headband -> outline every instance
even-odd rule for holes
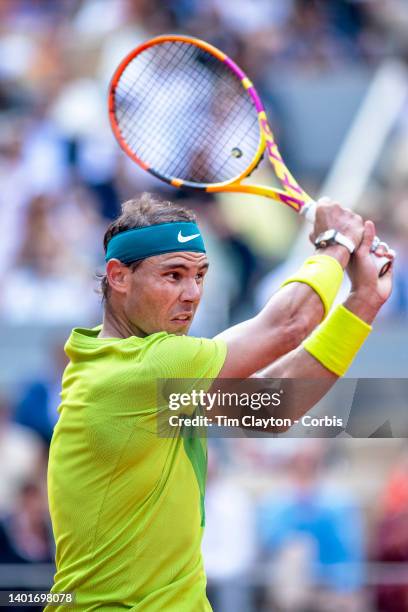
[[[113,258],[117,259],[126,264],[149,257],[165,253],[184,251],[192,251],[205,253],[205,246],[199,229],[196,223],[192,222],[171,222],[167,223],[140,228],[131,229],[117,234],[109,241],[105,258],[106,262]]]

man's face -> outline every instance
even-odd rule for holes
[[[193,252],[177,252],[150,257],[143,261],[131,275],[127,294],[125,300],[125,312],[128,319],[135,328],[147,335],[161,331],[180,335],[188,332],[202,296],[203,288],[203,280],[208,268],[208,260],[206,254]]]

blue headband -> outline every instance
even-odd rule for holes
[[[132,229],[117,234],[109,241],[105,258],[106,262],[113,258],[117,259],[123,263],[127,264],[142,259],[156,255],[166,253],[183,251],[206,252],[203,240],[198,226],[193,222],[171,222],[158,225]]]

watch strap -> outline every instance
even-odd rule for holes
[[[327,238],[327,231],[319,235],[315,241],[315,246],[318,248],[325,248],[334,244],[339,244],[343,246],[352,254],[355,250],[355,246],[352,240],[337,230],[333,230],[333,235]]]

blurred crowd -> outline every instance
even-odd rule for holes
[[[220,269],[219,276],[230,279],[220,313],[205,312],[199,331],[209,335],[240,315],[235,306],[250,312],[256,283],[268,271],[286,258],[298,226],[294,215],[272,217],[269,245],[261,236],[265,213],[261,214],[251,242],[233,218],[241,208],[226,211],[218,199],[197,199],[160,184],[126,159],[111,135],[106,108],[107,85],[114,69],[126,53],[151,36],[166,32],[183,32],[198,36],[221,47],[249,72],[263,96],[287,161],[293,159],[296,173],[303,184],[317,187],[330,163],[314,172],[296,156],[296,140],[287,136],[291,124],[290,109],[282,107],[274,93],[286,75],[322,75],[340,70],[374,70],[385,58],[398,57],[403,63],[408,57],[408,45],[404,27],[408,21],[408,8],[404,0],[330,0],[254,0],[170,0],[164,3],[159,0],[4,0],[0,1],[0,224],[3,233],[0,248],[0,318],[13,324],[94,322],[101,315],[97,293],[89,290],[96,270],[102,263],[101,237],[108,222],[118,213],[122,201],[145,190],[153,190],[174,199],[184,197],[196,210],[210,237]],[[406,261],[407,213],[408,204],[406,168],[408,117],[406,113],[400,120],[376,178],[364,198],[383,235],[389,236],[399,249],[400,261]],[[408,298],[407,279],[400,273],[392,314],[406,314]],[[265,201],[260,207],[273,207]]]
[[[121,202],[147,190],[183,202],[197,213],[213,261],[204,299],[192,332],[209,337],[241,318],[253,314],[262,278],[286,259],[300,226],[298,218],[265,201],[249,206],[237,195],[233,201],[176,191],[138,169],[120,150],[109,129],[106,99],[109,78],[124,55],[147,38],[164,33],[185,33],[202,38],[224,49],[254,80],[265,102],[286,159],[301,182],[316,193],[333,160],[322,150],[322,163],[313,167],[300,155],[291,131],[291,112],[274,93],[284,79],[318,79],[337,73],[371,76],[383,62],[395,60],[405,67],[408,60],[408,4],[404,0],[41,0],[0,0],[0,328],[23,329],[26,337],[38,326],[45,336],[58,326],[95,325],[101,320],[101,303],[96,274],[103,264],[102,238],[108,222],[118,214]],[[300,448],[270,440],[264,445],[247,443],[214,445],[210,470],[205,547],[211,599],[216,612],[263,610],[408,610],[408,468],[406,449],[395,446],[387,470],[372,472],[369,460],[352,486],[346,479],[358,462],[348,447],[305,444]],[[52,564],[53,546],[45,494],[47,451],[56,419],[60,376],[65,364],[60,336],[48,348],[50,366],[31,378],[20,371],[12,388],[0,389],[0,589],[17,584],[2,565]],[[373,216],[378,230],[398,251],[395,292],[384,318],[406,321],[408,306],[408,101],[363,197],[360,210]],[[372,489],[361,492],[361,483],[372,482]],[[44,576],[43,588],[49,584],[52,568]],[[301,106],[304,99],[295,95],[294,105]],[[0,353],[6,356],[13,342]]]
[[[210,447],[208,483],[206,503],[207,523],[203,546],[209,583],[209,595],[216,611],[256,611],[315,612],[337,610],[362,612],[377,611],[406,611],[408,590],[408,553],[406,533],[408,524],[407,485],[407,444],[390,444],[383,441],[358,442],[347,440],[262,440],[252,440],[240,440],[238,444],[228,445],[226,440]]]

